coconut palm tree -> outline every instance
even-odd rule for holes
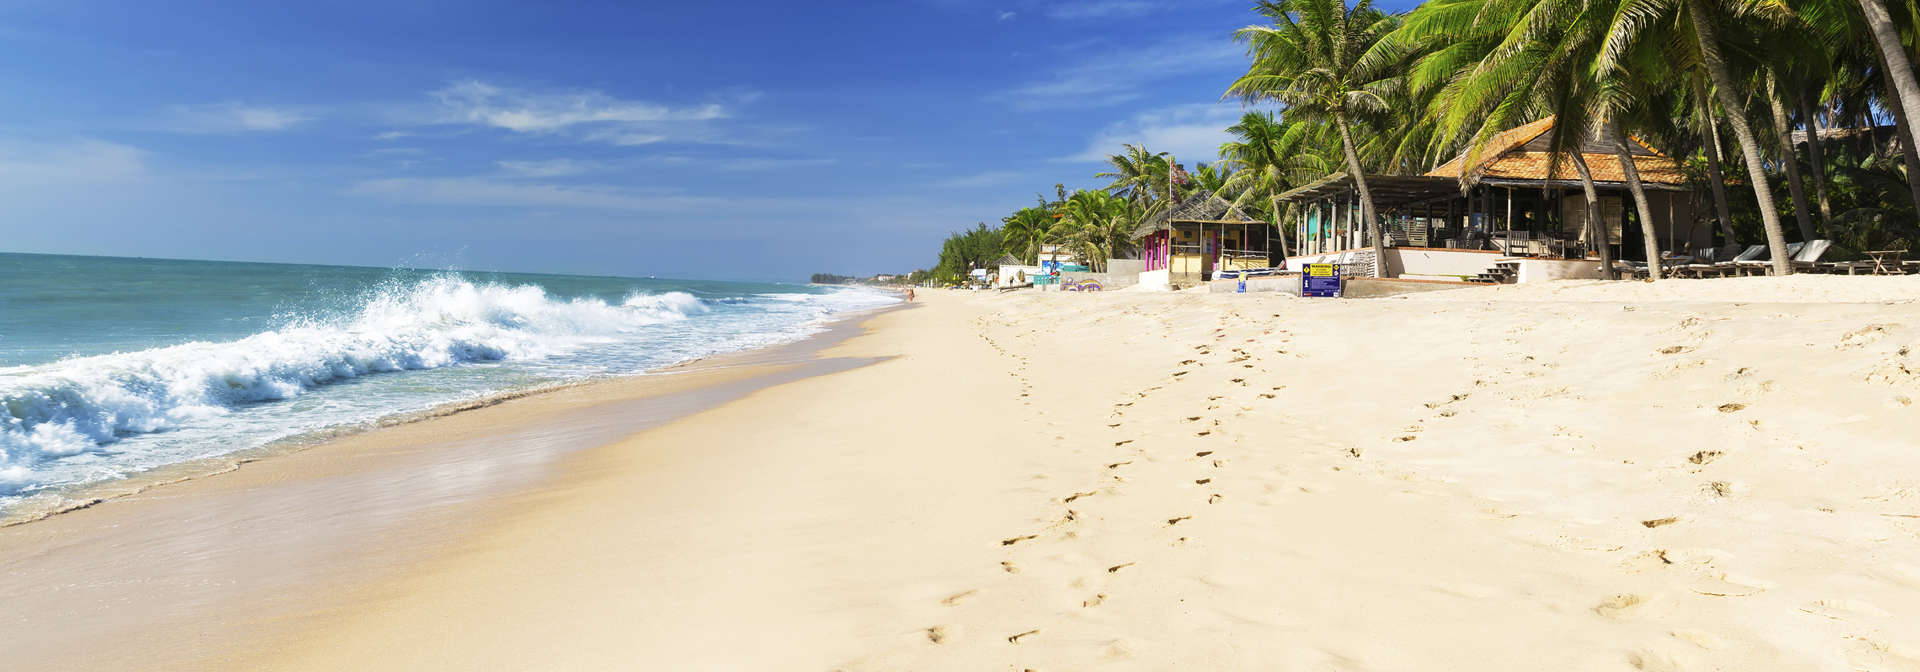
[[[1282,123],[1270,112],[1248,111],[1227,132],[1238,139],[1221,144],[1219,151],[1223,163],[1234,169],[1225,186],[1235,206],[1245,208],[1251,204],[1264,204],[1277,231],[1281,230],[1280,223],[1290,218],[1281,212],[1278,200],[1280,194],[1328,172],[1329,166],[1338,164],[1314,153],[1308,143],[1313,126],[1297,121]],[[1282,234],[1283,253],[1290,255],[1290,250],[1285,249],[1287,238]]]
[[[1131,213],[1135,210],[1125,199],[1105,191],[1081,190],[1074,193],[1064,200],[1059,213],[1062,217],[1053,229],[1053,240],[1075,251],[1078,256],[1088,259],[1095,271],[1104,272],[1107,260],[1128,246],[1128,236],[1136,223]]]
[[[1002,238],[1006,253],[1014,255],[1025,263],[1029,260],[1036,265],[1040,249],[1055,221],[1053,211],[1044,207],[1029,207],[1022,209],[1003,219]]]
[[[1382,44],[1382,39],[1400,25],[1400,17],[1377,10],[1371,0],[1360,0],[1350,8],[1344,0],[1261,0],[1257,10],[1272,22],[1272,26],[1251,26],[1235,32],[1236,40],[1249,44],[1250,70],[1232,84],[1226,95],[1250,102],[1274,101],[1286,107],[1290,116],[1328,121],[1339,132],[1347,166],[1361,198],[1361,214],[1374,247],[1376,278],[1385,276],[1384,241],[1352,129],[1362,118],[1384,111],[1393,85],[1397,55]]]
[[[1174,165],[1171,155],[1165,152],[1155,153],[1149,151],[1143,145],[1125,144],[1122,153],[1107,156],[1107,161],[1115,170],[1096,174],[1096,178],[1113,180],[1106,189],[1110,192],[1122,196],[1141,209],[1154,210],[1173,197],[1172,172]]]

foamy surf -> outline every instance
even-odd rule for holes
[[[164,465],[252,448],[293,434],[422,410],[452,401],[594,376],[629,374],[691,358],[792,340],[817,330],[823,319],[837,312],[892,303],[894,298],[874,291],[731,293],[702,297],[696,292],[596,286],[641,283],[612,279],[563,296],[543,285],[579,284],[587,279],[543,283],[479,281],[459,273],[386,278],[345,294],[336,286],[317,293],[328,300],[276,305],[274,327],[230,341],[194,340],[156,347],[0,368],[0,507],[35,491],[112,479]]]

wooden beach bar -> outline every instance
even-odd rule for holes
[[[1679,164],[1635,140],[1628,144],[1653,216],[1651,222],[1640,222],[1620,162],[1610,141],[1590,140],[1578,147],[1598,187],[1600,231],[1588,231],[1586,196],[1571,161],[1564,158],[1549,176],[1554,118],[1550,117],[1496,135],[1471,167],[1463,156],[1420,176],[1367,175],[1385,241],[1385,259],[1375,259],[1374,245],[1360,214],[1360,198],[1353,178],[1345,172],[1331,175],[1283,194],[1279,200],[1293,205],[1296,251],[1286,266],[1293,271],[1308,263],[1343,263],[1346,274],[1371,275],[1376,264],[1385,263],[1386,277],[1479,282],[1501,282],[1603,277],[1592,244],[1603,231],[1614,260],[1646,262],[1643,227],[1651,227],[1664,254],[1713,247],[1712,224],[1695,219],[1696,199]]]

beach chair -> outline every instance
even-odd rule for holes
[[[1710,264],[1694,264],[1688,266],[1688,270],[1700,277],[1719,277],[1740,271],[1739,264],[1757,259],[1767,251],[1767,245],[1754,245],[1748,247],[1742,252],[1725,261],[1720,261]]]
[[[1765,275],[1771,272],[1772,264],[1771,258],[1764,253],[1748,260],[1736,260],[1733,264],[1736,273],[1743,275]],[[1807,243],[1790,243],[1785,252],[1790,260],[1804,248]],[[1764,246],[1757,246],[1762,248],[1763,253],[1767,250]]]
[[[1807,242],[1790,260],[1790,267],[1796,272],[1823,270],[1820,259],[1832,245],[1832,241],[1827,239],[1818,239]]]

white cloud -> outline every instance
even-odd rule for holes
[[[573,93],[534,93],[500,87],[469,80],[432,93],[445,113],[438,123],[468,123],[525,134],[579,134],[582,138],[619,145],[638,145],[670,140],[699,140],[708,134],[701,131],[702,123],[727,117],[726,109],[717,104],[678,108],[638,101],[621,100],[597,91]]]
[[[440,205],[479,206],[575,207],[605,209],[663,211],[692,211],[723,206],[727,202],[722,199],[673,195],[643,195],[604,186],[577,186],[503,181],[483,178],[393,178],[356,183],[348,192],[357,195],[382,197],[403,202]]]
[[[0,143],[0,184],[12,186],[32,184],[71,184],[116,183],[135,180],[145,175],[145,152],[134,147],[96,140],[83,140],[66,144],[22,143]]]
[[[1141,113],[1128,120],[1110,125],[1096,134],[1084,152],[1063,160],[1074,162],[1103,162],[1107,155],[1121,153],[1123,144],[1139,144],[1154,152],[1171,152],[1177,161],[1191,168],[1198,162],[1210,162],[1216,159],[1219,146],[1233,137],[1224,130],[1235,123],[1245,110],[1235,103],[1191,104],[1157,109]]]
[[[969,176],[938,182],[936,186],[952,188],[970,188],[996,186],[1024,180],[1030,177],[1028,173],[1009,171],[990,171]]]
[[[1002,11],[997,14],[997,21],[1008,21],[1016,18],[1017,14],[1011,11]]]
[[[206,106],[185,106],[173,108],[169,116],[158,125],[158,129],[172,132],[226,135],[252,132],[284,130],[314,118],[291,110],[250,106],[238,102]]]
[[[1098,53],[1086,53],[1076,62],[1055,70],[1050,77],[1030,82],[992,95],[988,99],[1005,103],[1014,109],[1028,111],[1065,108],[1109,106],[1145,96],[1145,85],[1151,82],[1186,76],[1203,76],[1220,79],[1223,91],[1236,68],[1245,69],[1245,56],[1242,48],[1217,36],[1182,36],[1142,48],[1119,47]]]
[[[578,174],[594,169],[592,165],[567,159],[556,159],[544,161],[497,161],[497,165],[513,175],[523,177],[551,177]]]
[[[1091,0],[1087,1],[1062,3],[1049,8],[1046,13],[1050,18],[1065,19],[1102,18],[1117,16],[1132,16],[1167,7],[1166,3],[1147,2],[1138,0]]]

